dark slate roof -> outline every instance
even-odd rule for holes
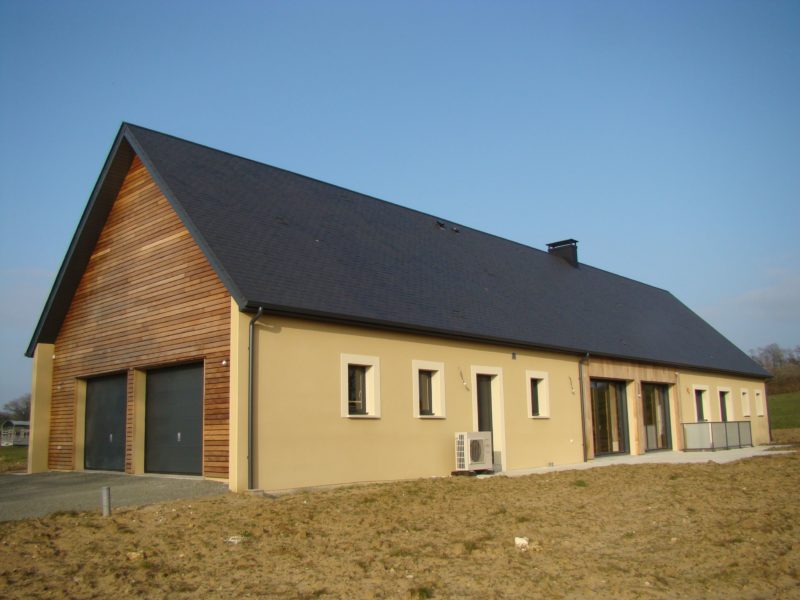
[[[134,152],[138,155],[186,225],[242,310],[263,306],[267,311],[494,342],[516,347],[535,347],[764,377],[769,374],[668,292],[581,263],[576,269],[561,257],[326,183],[140,127],[124,123],[88,205],[29,348],[29,355],[37,342],[54,341],[80,277]]]

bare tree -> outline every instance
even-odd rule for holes
[[[796,391],[800,391],[800,345],[793,348],[782,348],[775,343],[750,351],[750,356],[771,374],[772,378],[767,385],[769,394],[776,394]]]
[[[30,419],[31,395],[28,393],[6,403],[3,408],[5,413],[12,419],[26,421]]]

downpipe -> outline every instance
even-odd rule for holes
[[[248,372],[248,452],[247,456],[248,470],[248,475],[247,486],[248,490],[253,489],[254,471],[253,451],[254,443],[254,425],[253,421],[254,405],[253,385],[254,381],[254,332],[255,324],[263,314],[264,308],[259,306],[255,315],[251,318],[249,323]]]

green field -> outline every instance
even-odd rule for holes
[[[0,447],[0,473],[12,471],[24,471],[27,467],[27,446],[9,446],[7,447]]]
[[[792,393],[779,394],[768,397],[768,402],[770,421],[772,430],[779,429],[800,428],[800,392],[790,392]]]

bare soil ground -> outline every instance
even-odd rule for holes
[[[800,454],[775,454],[730,464],[658,465],[622,466],[512,478],[451,478],[359,486],[273,498],[237,495],[120,510],[109,518],[87,512],[0,524],[0,598],[105,598],[112,597],[229,598],[451,598],[800,598]],[[530,538],[528,551],[517,550],[514,537]]]

